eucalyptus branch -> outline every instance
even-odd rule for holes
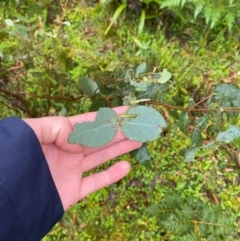
[[[173,106],[165,103],[150,101],[149,101],[144,102],[148,104],[159,105],[170,108],[170,109],[181,110],[185,110],[186,108],[181,107],[177,106]]]
[[[239,153],[239,152],[234,150],[232,147],[228,147],[228,146],[221,143],[218,144],[223,147],[231,152],[232,152],[236,155],[240,154]]]
[[[216,94],[214,93],[212,93],[212,94],[204,98],[189,108],[189,111],[195,107],[196,106],[208,99],[214,95]]]
[[[82,95],[78,97],[70,97],[72,98],[68,97],[70,98],[66,97],[57,97],[46,95],[38,95],[31,93],[24,92],[20,92],[20,94],[26,95],[37,98],[44,99],[56,100],[65,101],[77,101],[84,97],[83,95]]]
[[[190,112],[198,112],[196,111],[202,112],[206,112],[210,110],[206,108],[198,108],[196,109],[192,107],[199,105],[198,104],[200,103],[204,101],[205,100],[202,100],[196,104],[195,105],[190,107],[191,108],[187,108],[176,106],[175,106],[168,104],[159,102],[149,101],[144,102],[148,104],[159,105],[164,106],[171,109],[180,110],[188,110]],[[240,108],[221,108],[221,112],[239,112],[240,114]]]
[[[221,108],[221,112],[239,112],[240,114],[240,108]]]

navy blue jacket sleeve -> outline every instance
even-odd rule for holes
[[[47,163],[39,142],[33,130],[23,121],[19,118],[12,117],[0,121],[0,241],[39,241],[53,227],[56,222],[60,220],[64,212],[60,198],[52,177]]]

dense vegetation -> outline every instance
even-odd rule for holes
[[[144,158],[139,158],[139,153],[130,153],[124,157],[132,163],[132,170],[128,177],[118,183],[91,195],[72,208],[47,236],[44,240],[162,240],[208,240],[238,240],[240,236],[239,218],[240,204],[240,159],[239,150],[240,122],[239,33],[239,7],[236,1],[196,1],[192,0],[180,1],[140,1],[136,0],[120,1],[102,1],[50,0],[39,1],[27,0],[7,0],[0,3],[0,118],[12,115],[35,117],[50,115],[72,115],[98,109],[105,106],[110,107],[126,104],[132,104],[141,99],[145,100],[139,104],[152,106],[160,112],[167,121],[168,127],[157,141],[147,143],[143,150]],[[161,78],[165,73],[169,78]]]

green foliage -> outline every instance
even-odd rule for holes
[[[150,20],[155,19],[157,23],[161,18],[162,23],[170,24],[165,22],[165,18],[171,18],[175,19],[178,25],[187,25],[187,27],[193,24],[194,25],[200,27],[204,24],[207,24],[211,29],[216,28],[220,25],[225,26],[231,31],[236,23],[238,24],[239,14],[239,4],[234,0],[209,1],[205,0],[197,1],[199,0],[164,0],[166,1],[158,0],[127,0],[129,1],[122,0],[122,4],[118,6],[114,14],[111,22],[105,33],[108,33],[113,24],[119,17],[120,13],[124,10],[130,10],[140,16],[139,21],[138,31],[138,35],[142,34],[147,20],[150,19]],[[111,3],[114,1],[102,1],[103,6]]]
[[[146,209],[148,214],[157,218],[159,225],[159,231],[164,232],[165,239],[170,238],[169,240],[189,241],[190,240],[194,241],[203,240],[235,240],[236,230],[235,222],[236,216],[232,216],[230,212],[224,209],[220,206],[214,205],[210,203],[205,203],[200,200],[196,200],[193,198],[181,198],[175,194],[171,193],[166,196],[164,200],[157,204],[152,205]],[[173,236],[177,237],[177,239],[172,239]]]
[[[137,162],[143,165],[148,168],[151,168],[151,157],[148,149],[146,143],[143,143],[142,147],[132,152],[131,153]]]
[[[219,132],[227,128],[228,122],[232,123],[234,128],[237,128],[238,118],[240,110],[240,105],[239,98],[240,94],[238,85],[231,83],[223,83],[219,84],[213,88],[212,92],[196,102],[190,99],[187,108],[176,106],[172,103],[172,99],[167,99],[173,90],[172,87],[174,83],[171,79],[172,75],[165,69],[161,72],[145,72],[149,69],[145,61],[135,68],[126,69],[123,73],[115,72],[115,79],[106,82],[98,78],[99,96],[104,96],[107,90],[116,90],[115,92],[110,91],[108,98],[114,98],[121,97],[123,104],[132,104],[141,102],[157,106],[162,106],[168,109],[170,115],[174,114],[173,116],[181,131],[191,137],[191,144],[189,148],[182,151],[185,157],[184,160],[188,162],[194,161],[197,152],[207,148],[217,150],[220,148],[224,148],[217,138]],[[120,124],[122,130],[127,137],[139,141],[147,141],[156,139],[159,134],[154,126],[151,131],[150,124],[145,132],[146,124],[154,121],[154,113],[150,113],[145,115],[141,111],[133,112],[134,108],[130,108],[127,114],[140,115],[130,121],[126,118]],[[234,139],[238,139],[239,135],[237,131]],[[178,112],[171,112],[171,109],[180,111]],[[161,125],[161,123],[157,123],[156,126]],[[148,136],[155,134],[154,137]],[[199,106],[205,106],[200,109]],[[143,124],[139,124],[140,120]],[[104,91],[101,93],[101,88]],[[143,116],[142,121],[140,117]],[[136,127],[141,127],[140,129]]]
[[[91,98],[96,94],[98,93],[98,87],[96,83],[92,80],[84,76],[82,77],[81,77],[79,81],[80,87],[80,88],[87,96]]]
[[[179,128],[183,133],[187,134],[188,132],[187,128],[190,121],[189,115],[187,110],[186,110],[182,111],[182,112],[179,117]]]
[[[238,109],[240,105],[240,89],[236,84],[228,83],[224,83],[219,85],[214,89],[215,96],[214,94],[214,100],[219,104],[221,109],[220,108],[221,113],[224,109],[230,108],[227,112],[228,117],[235,116],[237,116],[237,114],[234,110],[234,108]],[[231,108],[233,108],[233,111],[231,111]]]
[[[32,117],[46,115],[51,115],[56,113],[55,104],[62,104],[67,102],[66,107],[70,107],[72,105],[71,101],[81,100],[81,95],[75,86],[69,92],[69,87],[75,83],[72,77],[66,71],[73,67],[72,62],[69,58],[64,46],[65,38],[61,29],[52,31],[44,23],[46,20],[45,11],[39,8],[39,15],[28,15],[24,16],[19,14],[15,16],[13,20],[9,19],[5,19],[5,27],[1,30],[5,35],[4,40],[0,45],[0,50],[2,54],[2,58],[0,64],[1,67],[0,76],[3,80],[0,91],[3,95],[2,104],[9,107],[19,115],[26,115]],[[29,3],[29,8],[33,7],[33,3]]]
[[[178,10],[181,10],[181,8],[185,8],[185,11],[189,9],[193,11],[194,19],[197,19],[197,17],[204,17],[206,24],[210,24],[210,28],[214,28],[217,25],[221,23],[227,26],[230,32],[235,22],[239,17],[237,7],[238,9],[238,5],[236,1],[232,0],[224,0],[216,2],[217,1],[208,1],[204,0],[200,1],[192,0],[167,0],[165,1],[161,1],[160,6],[162,8],[167,8],[174,11],[176,13],[178,13]]]
[[[110,24],[106,30],[105,32],[105,36],[107,34],[114,23],[116,21],[123,10],[126,9],[127,5],[125,4],[121,4],[117,9],[114,14]]]
[[[167,82],[171,79],[172,75],[167,69],[163,69],[163,70],[160,80],[159,78],[159,83],[163,84]]]
[[[219,132],[216,138],[216,141],[221,142],[229,143],[233,142],[238,139],[239,139],[240,135],[240,129],[239,127],[230,125],[228,129],[227,130],[223,132]]]

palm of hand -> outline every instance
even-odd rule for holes
[[[77,122],[88,121],[92,121],[95,119],[96,113],[88,113],[86,114],[70,117],[47,117],[35,119],[25,119],[24,121],[29,124],[36,134],[40,142],[51,173],[62,202],[64,210],[67,210],[70,206],[74,204],[91,193],[115,182],[121,179],[129,172],[130,168],[129,162],[121,161],[115,164],[105,171],[83,178],[82,177],[83,172],[90,170],[113,158],[133,150],[140,147],[141,143],[136,142],[126,139],[119,131],[111,143],[101,148],[90,148],[79,145],[71,145],[66,142],[69,134],[73,129],[73,125]],[[118,114],[122,114],[126,109],[126,107],[119,107],[114,109]]]

